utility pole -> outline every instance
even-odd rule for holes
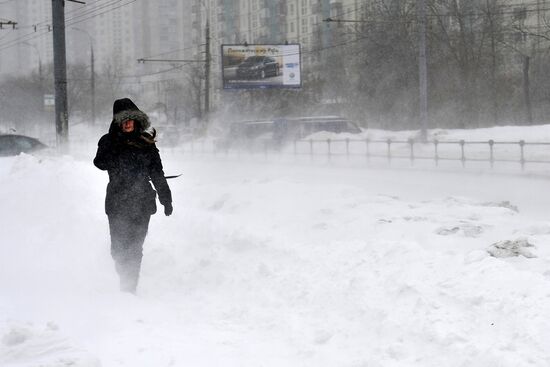
[[[57,146],[64,148],[68,142],[68,113],[67,90],[66,55],[65,34],[65,19],[64,8],[65,4],[64,0],[52,0],[52,14],[53,36],[54,66],[55,92],[56,137]]]
[[[90,77],[91,99],[91,126],[95,125],[95,116],[96,118],[95,109],[96,104],[95,101],[95,67],[94,50],[93,46],[94,40],[87,30],[79,28],[73,26],[72,29],[84,33],[88,37],[90,44]]]
[[[210,66],[211,62],[210,43],[210,24],[209,19],[207,19],[206,28],[206,41],[205,45],[206,49],[205,66],[205,90],[204,109],[205,113],[204,114],[205,123],[205,127],[207,127],[209,119],[210,105]]]
[[[419,97],[421,136],[422,141],[427,141],[427,124],[428,114],[427,91],[427,72],[426,49],[426,5],[425,0],[419,0],[417,3],[418,7],[419,23],[420,28],[419,37]]]

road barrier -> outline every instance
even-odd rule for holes
[[[465,168],[469,162],[487,162],[489,167],[493,168],[496,162],[516,163],[523,171],[527,165],[532,163],[543,164],[550,164],[550,142],[502,141],[489,140],[485,141],[450,140],[434,140],[427,142],[422,142],[411,139],[406,140],[392,139],[332,139],[307,139],[295,140],[287,144],[279,145],[272,140],[249,140],[228,145],[213,139],[194,139],[183,144],[184,151],[191,153],[200,153],[234,155],[251,154],[262,154],[268,157],[274,155],[286,155],[318,157],[323,155],[329,161],[336,157],[344,157],[348,160],[353,157],[364,157],[368,163],[373,159],[384,159],[390,164],[396,160],[409,160],[411,165],[420,160],[432,160],[435,166],[439,166],[442,161],[457,161]]]

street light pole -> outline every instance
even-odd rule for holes
[[[95,61],[94,56],[93,39],[89,33],[85,30],[80,28],[72,27],[72,29],[85,33],[88,36],[90,44],[90,66],[91,72],[90,76],[91,98],[91,124],[95,126],[96,116],[96,110],[95,79]]]
[[[42,64],[41,59],[40,52],[37,46],[34,45],[25,41],[24,41],[20,44],[26,45],[33,48],[36,51],[38,59],[38,68],[40,87],[42,93],[43,83],[43,79]]]

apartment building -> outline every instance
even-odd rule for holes
[[[91,47],[93,45],[97,73],[107,68],[119,74],[131,75],[158,70],[162,65],[139,65],[136,59],[175,50],[181,50],[168,55],[175,58],[184,56],[183,48],[190,46],[191,20],[187,3],[180,0],[141,1],[125,5],[117,2],[90,0],[86,5],[69,2],[65,2],[67,64],[82,63],[89,64]],[[0,4],[1,18],[11,18],[18,23],[17,30],[3,30],[0,34],[0,47],[14,44],[11,48],[1,51],[0,60],[0,74],[19,74],[24,75],[37,70],[39,64],[46,65],[53,63],[53,45],[51,27],[51,1],[39,0],[20,0]]]

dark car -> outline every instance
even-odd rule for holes
[[[280,68],[278,62],[274,58],[266,56],[251,56],[244,60],[237,68],[236,74],[238,79],[263,79],[269,76],[278,76]]]
[[[9,134],[7,135],[0,135],[0,156],[13,156],[18,155],[21,153],[30,153],[48,147],[37,139],[31,137],[20,135],[15,135]]]

